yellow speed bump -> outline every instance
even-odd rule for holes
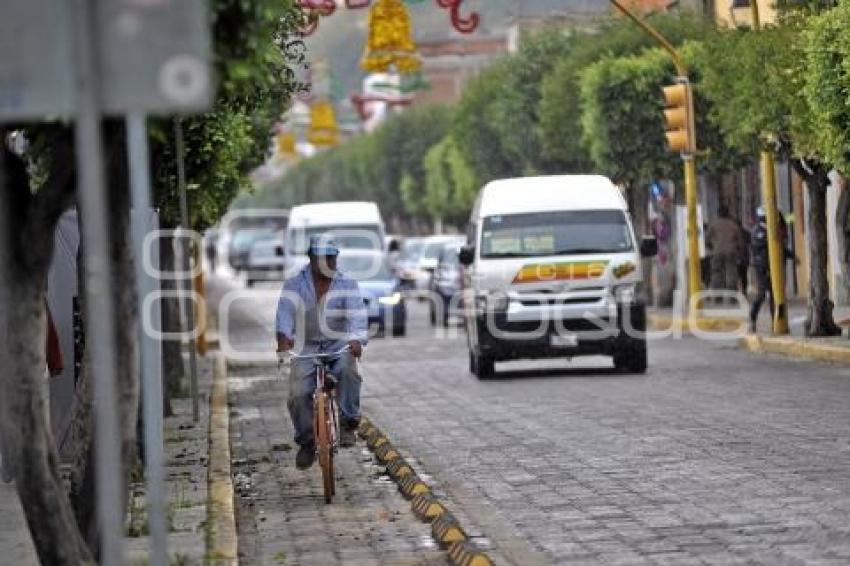
[[[400,491],[407,499],[411,499],[419,494],[430,492],[429,486],[422,481],[414,472],[399,479],[397,483]]]
[[[432,522],[438,517],[447,512],[446,508],[440,503],[432,493],[427,492],[416,495],[412,501],[412,509],[415,515],[423,521]]]
[[[404,458],[397,458],[387,463],[386,468],[388,473],[395,481],[406,476],[413,474],[413,469]]]
[[[468,537],[454,516],[448,512],[444,512],[436,518],[432,524],[432,534],[436,541],[444,548],[448,547],[451,543],[466,541]]]
[[[376,451],[380,446],[389,442],[389,441],[384,435],[379,433],[380,434],[374,435],[367,439],[367,445],[372,451]]]
[[[397,460],[401,457],[398,451],[395,449],[391,443],[387,442],[380,445],[374,452],[376,457],[382,464],[386,464],[391,461]]]
[[[473,543],[468,541],[460,541],[449,544],[448,555],[451,563],[455,566],[492,566],[493,563],[488,556]]]

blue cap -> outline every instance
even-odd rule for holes
[[[324,234],[320,234],[311,236],[308,250],[308,254],[314,256],[337,256],[339,253],[339,249],[335,241],[331,236]]]

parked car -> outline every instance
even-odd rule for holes
[[[385,249],[385,230],[378,206],[372,202],[330,202],[295,206],[290,212],[286,236],[286,268],[288,274],[294,274],[308,262],[306,255],[310,236],[327,233],[332,235],[341,249],[370,250],[383,253]]]
[[[444,245],[439,254],[437,266],[432,277],[430,286],[434,299],[430,306],[430,318],[432,326],[440,323],[444,326],[448,326],[452,313],[452,306],[462,307],[461,294],[463,287],[463,270],[459,260],[459,252],[462,246],[461,242],[454,242]]]
[[[357,281],[364,299],[368,314],[370,333],[384,334],[389,331],[394,336],[405,336],[407,317],[405,302],[401,292],[399,279],[390,271],[383,253],[375,251],[346,249],[341,251],[337,265],[338,270]]]
[[[467,284],[474,297],[465,306],[471,372],[481,378],[493,375],[495,361],[531,358],[572,357],[580,355],[611,355],[616,369],[640,374],[647,370],[647,343],[641,332],[646,328],[646,302],[642,288],[641,258],[657,254],[657,241],[649,237],[638,243],[623,194],[609,179],[599,176],[554,176],[509,179],[491,182],[480,191],[470,218],[471,242],[461,250],[460,259],[467,268]]]
[[[455,243],[462,243],[465,239],[461,236],[429,236],[422,239],[415,262],[411,262],[404,272],[405,286],[412,290],[420,291],[427,290],[430,285],[432,275],[437,266],[440,253],[446,244]]]
[[[279,233],[272,236],[255,241],[251,247],[245,271],[245,278],[246,286],[251,287],[255,282],[266,281],[282,281],[284,277],[284,270],[285,264],[283,234]]]
[[[235,232],[229,242],[228,259],[231,266],[235,271],[241,272],[248,268],[248,262],[251,249],[255,242],[262,239],[268,239],[274,235],[274,231],[267,229],[259,229],[251,228],[249,229],[240,229]]]

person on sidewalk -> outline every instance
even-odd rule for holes
[[[756,277],[756,295],[751,305],[750,318],[750,332],[754,334],[757,330],[757,321],[759,313],[768,294],[771,318],[775,316],[776,309],[771,280],[768,241],[768,233],[766,213],[763,207],[758,207],[757,212],[757,224],[751,235],[751,255],[752,263]],[[795,254],[786,247],[787,231],[784,221],[780,215],[779,238],[783,251],[784,259],[796,260]]]
[[[299,343],[299,355],[335,352],[348,347],[331,365],[329,372],[338,379],[338,398],[341,415],[340,445],[346,447],[353,446],[360,417],[360,389],[362,379],[358,371],[357,362],[368,339],[367,315],[364,301],[357,282],[337,271],[336,266],[339,250],[334,240],[324,234],[311,237],[308,250],[309,264],[293,277],[285,281],[277,310],[276,324],[278,353],[289,352]],[[289,364],[289,395],[287,404],[295,431],[295,441],[299,446],[295,465],[300,469],[308,469],[315,461],[315,449],[313,423],[313,395],[315,388],[315,368],[312,360],[298,359]]]
[[[738,287],[738,280],[739,274],[738,265],[743,238],[738,225],[730,216],[728,208],[720,205],[717,218],[712,221],[708,228],[707,240],[712,252],[711,267],[711,288],[716,291],[736,291]]]

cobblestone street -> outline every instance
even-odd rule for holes
[[[708,343],[689,339],[651,343],[649,372],[645,377],[612,374],[608,359],[497,365],[497,378],[480,382],[468,373],[465,339],[460,329],[453,339],[440,339],[427,325],[427,311],[411,303],[412,327],[406,339],[373,340],[364,360],[364,412],[417,462],[417,468],[464,518],[464,522],[511,562],[518,556],[567,564],[848,564],[850,554],[850,369],[743,353],[730,343]],[[375,480],[369,457],[358,449],[342,460],[342,505],[353,503],[362,515],[336,516],[344,508],[321,504],[318,472],[294,473],[289,422],[281,401],[281,389],[266,370],[239,370],[231,384],[235,470],[241,493],[240,536],[247,535],[246,563],[272,563],[295,558],[278,548],[349,550],[359,557],[395,564],[416,550],[418,562],[444,559],[427,551],[428,527],[417,523],[393,487]],[[235,302],[233,333],[269,341],[274,311],[265,300]],[[321,519],[341,528],[316,534]],[[301,556],[299,564],[326,564],[326,560]],[[372,524],[376,515],[385,521],[380,531],[369,531]],[[387,559],[387,552],[396,552],[400,560]]]

